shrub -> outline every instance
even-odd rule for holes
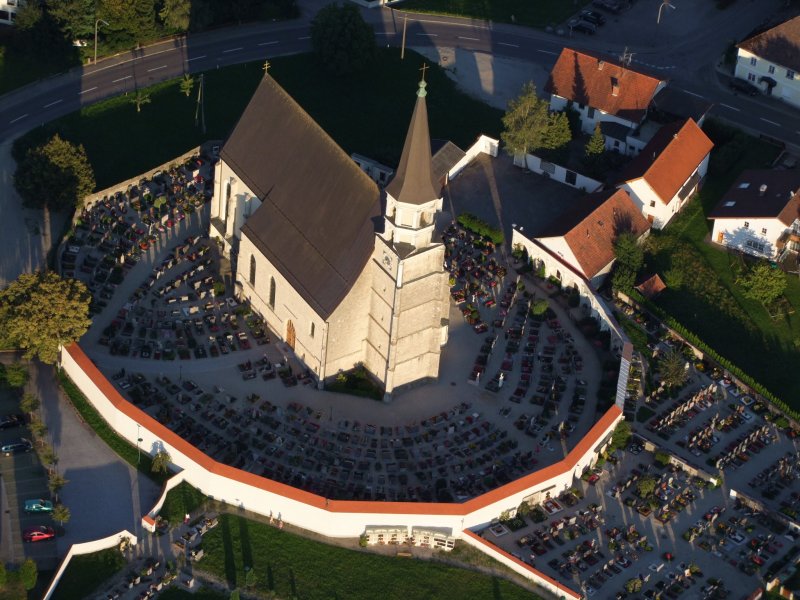
[[[477,217],[469,213],[462,213],[457,219],[458,223],[467,230],[489,239],[496,244],[502,244],[504,241],[504,236],[501,230],[493,227]]]

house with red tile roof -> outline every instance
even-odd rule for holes
[[[656,94],[666,86],[667,81],[632,68],[615,58],[564,48],[552,70],[544,91],[550,94],[550,110],[561,111],[569,108],[578,112],[584,133],[593,133],[596,124],[600,124],[608,148],[624,154],[636,154],[647,142],[637,135],[639,129],[644,122]]]
[[[621,174],[618,187],[627,191],[653,227],[662,229],[684,205],[699,187],[707,171],[712,142],[691,118],[662,126],[644,148],[626,167]]]
[[[619,189],[611,189],[586,195],[575,202],[572,207],[548,227],[546,231],[535,238],[538,243],[588,281],[596,290],[610,271],[614,261],[614,242],[620,233],[631,232],[638,238],[649,232],[650,226],[626,191]],[[570,285],[568,271],[564,269],[555,269],[551,266],[548,270],[566,285]],[[542,257],[530,255],[535,259],[546,260]]]
[[[734,73],[736,77],[748,81],[762,90],[765,94],[775,96],[792,105],[800,107],[800,15],[750,37],[737,45],[737,60]]]
[[[774,259],[785,249],[797,251],[800,247],[800,174],[790,170],[746,170],[739,177],[708,216],[713,222],[712,239],[715,243],[760,257]]]

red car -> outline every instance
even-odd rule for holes
[[[37,526],[24,530],[23,535],[23,540],[26,542],[36,542],[50,540],[55,538],[55,532],[53,528],[49,526]]]

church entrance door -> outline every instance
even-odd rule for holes
[[[296,338],[295,329],[292,321],[288,320],[287,324],[286,339],[286,344],[294,350],[295,348],[295,344]]]

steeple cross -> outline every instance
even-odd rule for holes
[[[263,68],[265,75],[267,74],[269,69],[271,66],[270,62],[267,60],[266,60],[262,68]]]
[[[430,67],[425,63],[423,63],[423,65],[420,69],[420,70],[422,73],[422,81],[425,81],[425,74],[426,70]]]

